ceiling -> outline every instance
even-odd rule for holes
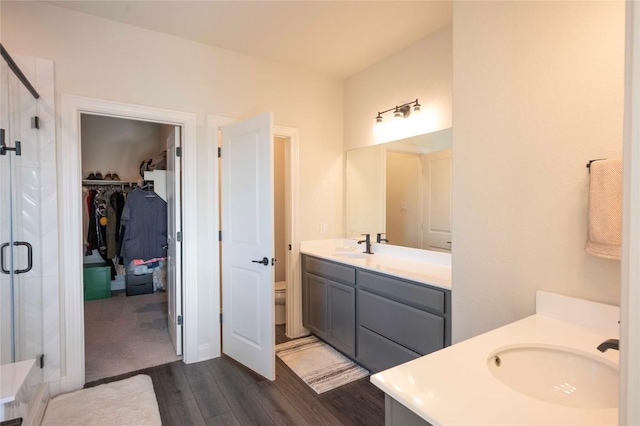
[[[452,22],[452,1],[264,1],[97,1],[48,1],[50,4],[115,21],[215,46],[247,55],[307,69],[340,78],[351,76]]]

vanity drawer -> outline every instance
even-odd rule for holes
[[[307,272],[335,281],[353,286],[355,286],[355,268],[342,265],[312,257],[305,256],[305,268]]]
[[[424,355],[440,349],[444,347],[445,320],[441,317],[359,289],[358,294],[358,324],[418,353]]]
[[[361,270],[358,270],[358,287],[377,294],[382,295],[403,303],[441,315],[445,315],[445,292],[437,289],[425,287],[418,284],[403,280],[376,274]]]
[[[421,355],[410,350],[367,329],[367,328],[360,326],[358,330],[358,353],[357,360],[373,372],[371,373],[382,371],[395,366],[415,359],[421,356]]]

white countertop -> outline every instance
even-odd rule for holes
[[[371,382],[428,422],[435,425],[478,425],[482,424],[496,425],[535,424],[543,425],[598,424],[617,424],[618,409],[586,409],[572,408],[545,402],[522,394],[505,385],[492,375],[487,366],[487,362],[492,353],[503,347],[516,344],[537,344],[562,346],[585,352],[590,355],[608,360],[618,365],[618,351],[612,350],[600,353],[596,347],[605,340],[618,337],[609,331],[600,330],[576,323],[572,323],[541,314],[537,314],[371,376]]]
[[[20,389],[25,382],[29,373],[35,364],[36,360],[34,359],[8,364],[0,365],[0,404],[2,404],[14,401]]]
[[[382,244],[372,243],[372,250],[374,254],[368,255],[364,258],[353,258],[341,256],[341,253],[352,251],[361,253],[364,249],[364,245],[358,245],[355,240],[341,239],[333,240],[301,241],[300,248],[301,253],[377,272],[426,284],[445,289],[451,290],[451,254],[425,250],[420,250]]]

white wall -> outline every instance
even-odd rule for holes
[[[373,144],[377,142],[373,130],[374,120],[378,112],[414,100],[418,98],[422,107],[424,129],[431,131],[441,130],[452,126],[452,87],[453,80],[452,43],[452,27],[449,25],[399,52],[347,79],[344,84],[344,149],[348,150]],[[392,119],[391,113],[386,113],[385,120]]]
[[[539,289],[606,303],[619,304],[620,262],[601,259],[586,254],[583,248],[586,239],[588,175],[585,165],[590,159],[621,157],[622,147],[624,36],[624,1],[606,2],[456,2],[454,8],[453,39],[454,82],[453,113],[455,118],[453,169],[453,341],[457,342],[534,313],[535,291]]]
[[[206,119],[208,114],[242,119],[266,111],[273,111],[276,124],[300,129],[300,236],[301,240],[321,238],[318,224],[324,221],[327,232],[322,238],[333,238],[342,236],[342,178],[343,174],[342,125],[342,81],[321,75],[238,54],[202,44],[86,15],[38,2],[8,2],[2,1],[2,43],[10,52],[51,59],[55,64],[57,98],[63,93],[197,113],[198,191],[202,195],[198,201],[198,291],[205,294],[210,285],[215,259],[211,258],[210,244],[215,238],[216,225],[210,219],[209,205],[217,205],[217,200],[211,200],[212,188],[207,187],[209,168]],[[218,325],[207,306],[207,297],[199,300],[198,345],[207,345],[211,330]]]
[[[12,53],[22,53],[55,60],[56,70],[56,92],[73,94],[198,113],[198,153],[204,153],[206,140],[206,115],[210,114],[242,119],[269,110],[274,112],[275,124],[299,128],[301,135],[300,163],[301,181],[301,239],[319,238],[319,221],[327,223],[327,237],[340,236],[342,231],[342,200],[341,187],[342,165],[342,81],[337,79],[230,52],[210,46],[126,25],[36,2],[2,1],[2,43]],[[206,155],[200,155],[199,173],[206,174]],[[317,199],[323,199],[322,205],[318,205]]]
[[[139,173],[140,163],[165,150],[164,141],[161,137],[161,124],[111,117],[82,114],[81,121],[82,162],[83,177],[86,178],[89,172],[100,171],[103,177],[108,173],[117,173],[121,181],[136,181],[142,178]]]

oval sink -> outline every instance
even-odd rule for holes
[[[618,404],[618,369],[615,364],[589,354],[562,347],[537,345],[527,345],[502,348],[493,353],[487,361],[488,368],[494,376],[504,384],[521,393],[546,402],[577,408],[616,408]]]
[[[362,252],[335,252],[337,253],[333,253],[333,255],[338,257],[353,258],[365,258],[370,255]]]

